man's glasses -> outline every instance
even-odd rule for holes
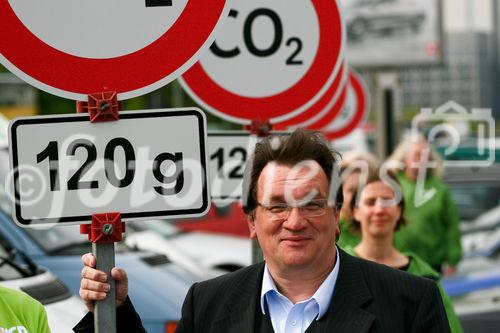
[[[299,209],[301,216],[308,218],[318,217],[323,215],[326,213],[328,206],[328,199],[314,199],[303,203],[299,203],[293,206],[283,202],[276,203],[272,203],[268,205],[265,205],[257,201],[257,205],[262,207],[269,215],[272,220],[279,221],[283,221],[288,219],[293,208],[296,207]]]

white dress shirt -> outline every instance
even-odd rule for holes
[[[339,271],[340,261],[338,248],[337,247],[335,266],[311,298],[294,304],[285,296],[279,292],[266,264],[264,271],[261,294],[261,310],[264,315],[268,309],[272,325],[275,333],[304,333],[312,322],[321,318],[329,308],[334,290]]]

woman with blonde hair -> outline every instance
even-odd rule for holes
[[[405,211],[405,218],[409,221],[408,225],[397,232],[395,238],[395,244],[398,249],[415,253],[427,262],[437,271],[449,276],[455,272],[455,268],[462,256],[462,251],[460,239],[458,214],[450,192],[447,187],[441,179],[443,173],[442,160],[430,144],[421,136],[413,136],[402,142],[396,149],[388,162],[396,166],[395,173],[401,185],[406,204]]]

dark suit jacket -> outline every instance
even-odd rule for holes
[[[379,332],[383,333],[394,332],[420,332],[424,333],[439,332],[449,332],[449,326],[438,289],[434,281],[418,277],[381,265],[351,256],[340,250],[340,268],[330,308],[320,320],[306,332],[322,332],[326,333],[337,332]],[[260,263],[220,277],[193,285],[186,296],[182,310],[182,318],[177,329],[178,333],[250,333],[267,331],[255,327],[256,317],[260,308],[260,295],[264,264]],[[127,332],[140,332],[140,323],[134,331],[128,326]]]

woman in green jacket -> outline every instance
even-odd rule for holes
[[[370,177],[364,186],[359,189],[358,200],[353,200],[351,204],[353,214],[352,229],[361,231],[361,241],[357,246],[344,248],[347,252],[353,255],[398,269],[403,270],[409,273],[435,280],[440,291],[450,326],[451,332],[462,332],[461,326],[449,298],[439,282],[440,275],[425,262],[417,256],[409,253],[400,252],[393,246],[394,231],[404,224],[404,201],[400,192],[399,183],[394,175],[389,173],[383,177],[377,174]]]
[[[407,225],[398,230],[395,236],[395,246],[401,251],[415,253],[429,264],[437,271],[447,276],[454,274],[458,263],[462,257],[462,250],[460,241],[459,222],[458,214],[450,192],[440,177],[443,172],[441,158],[423,137],[417,136],[402,142],[395,151],[389,161],[397,161],[399,169],[396,174],[401,184],[405,201],[405,217],[408,221]]]

